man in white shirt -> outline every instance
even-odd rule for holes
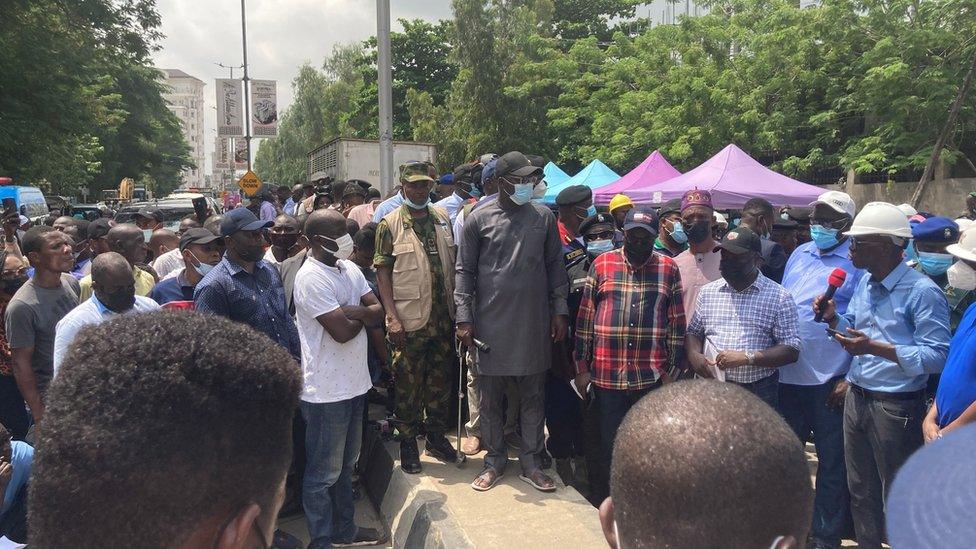
[[[68,349],[80,330],[85,326],[99,324],[120,314],[144,312],[156,310],[160,308],[156,302],[147,297],[135,295],[135,281],[132,268],[123,256],[115,252],[109,252],[98,255],[93,261],[91,271],[93,295],[63,317],[56,326],[54,346],[53,371],[57,375]]]
[[[365,327],[381,325],[384,318],[383,309],[357,266],[347,259],[353,250],[353,242],[346,229],[346,220],[336,210],[322,209],[311,212],[304,228],[309,242],[307,258],[295,277],[294,299],[301,349],[304,384],[300,405],[307,426],[305,439],[307,460],[303,486],[303,501],[311,539],[310,547],[320,547],[375,544],[381,541],[382,535],[375,530],[355,526],[352,475],[360,451],[366,391],[372,386],[367,364],[368,340]]]

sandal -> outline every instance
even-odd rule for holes
[[[482,472],[472,481],[471,486],[474,490],[482,492],[487,491],[494,487],[502,477],[504,473],[500,473],[490,466],[486,466]],[[483,481],[487,484],[483,485],[485,486],[479,485],[479,481]]]
[[[520,474],[519,478],[523,481],[531,485],[538,490],[542,492],[554,492],[556,488],[554,481],[547,475],[538,469],[527,476],[524,474]]]

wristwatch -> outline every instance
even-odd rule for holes
[[[747,364],[751,366],[755,365],[755,353],[752,351],[745,351],[745,355],[747,360]]]

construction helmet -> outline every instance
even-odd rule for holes
[[[870,202],[864,206],[854,219],[851,228],[843,234],[850,236],[877,235],[887,235],[907,239],[912,239],[912,232],[908,221],[904,213],[895,205],[884,202]]]

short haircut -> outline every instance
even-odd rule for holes
[[[98,255],[92,260],[91,271],[91,277],[93,282],[101,284],[106,276],[112,276],[117,270],[127,271],[131,274],[132,268],[124,257],[120,254],[116,252],[107,252]]]
[[[51,226],[44,225],[42,226],[35,226],[27,231],[21,241],[21,251],[25,257],[32,252],[41,252],[44,248],[46,236],[50,232],[59,232]]]
[[[88,233],[89,221],[82,219],[71,218],[70,227],[74,227],[76,234],[77,238],[75,243],[84,241],[88,239]]]
[[[778,414],[750,392],[732,384],[709,380],[690,380],[669,384],[648,394],[633,406],[622,423],[615,438],[611,477],[611,494],[622,547],[656,547],[689,548],[712,547],[752,549],[769,547],[778,536],[791,535],[804,544],[811,522],[813,497],[810,476],[801,442]]]
[[[358,233],[360,229],[358,222],[352,219],[347,218],[346,223],[347,231],[350,237],[355,237],[356,233]]]
[[[44,427],[40,431],[30,488],[31,545],[39,547],[170,547],[179,546],[206,518],[230,516],[252,501],[268,512],[291,459],[291,425],[302,384],[299,366],[283,348],[248,326],[219,317],[183,311],[159,311],[123,316],[83,329],[70,347],[62,369],[48,393]]]
[[[375,248],[375,236],[378,225],[373,222],[369,222],[360,229],[353,238],[354,244],[357,249],[374,250]]]
[[[745,203],[742,209],[743,212],[747,211],[752,212],[759,212],[771,222],[773,221],[774,215],[774,209],[772,204],[767,200],[760,198],[752,198]]]

